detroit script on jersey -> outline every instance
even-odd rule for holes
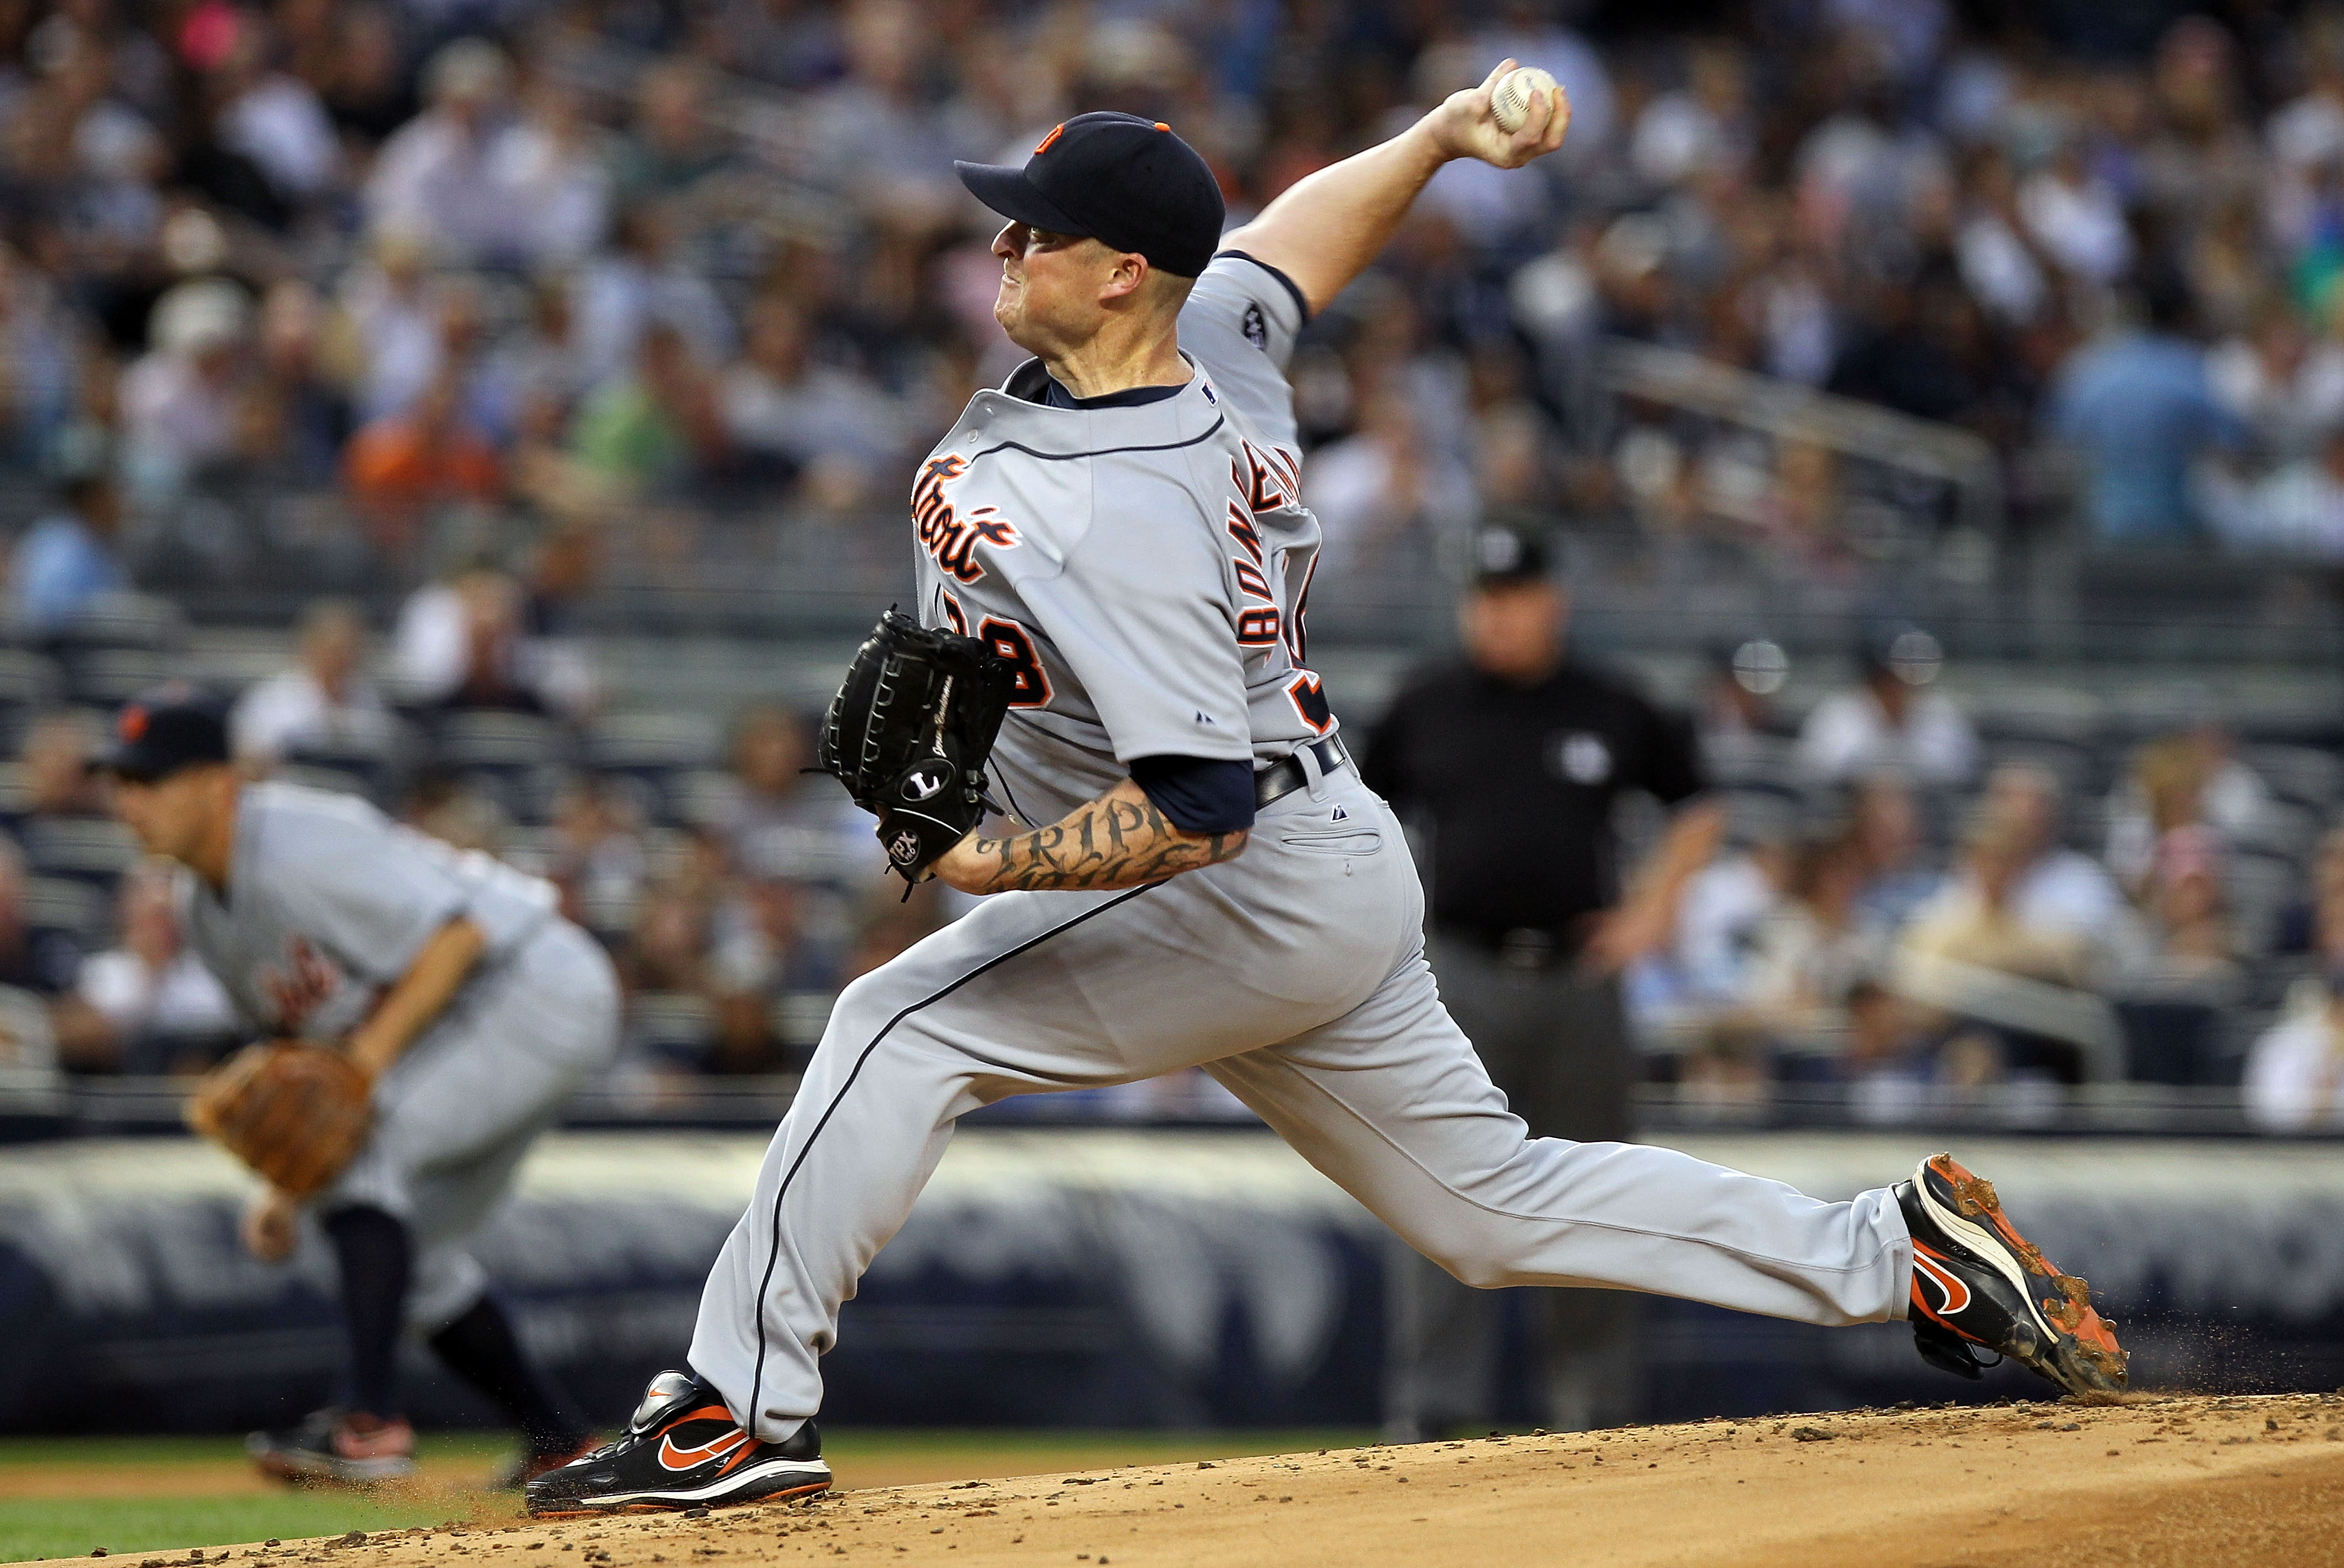
[[[994,754],[995,778],[1022,820],[1048,821],[1113,785],[1139,756],[1178,755],[1269,764],[1337,728],[1319,678],[1307,667],[1307,597],[1321,540],[1318,522],[1299,501],[1298,454],[1284,366],[1301,319],[1299,302],[1280,275],[1233,252],[1215,260],[1179,318],[1180,345],[1195,373],[1174,395],[1138,404],[1082,410],[1046,407],[1039,361],[1022,366],[1001,389],[980,391],[917,470],[911,498],[923,620],[983,639],[1018,671],[1010,714]]]

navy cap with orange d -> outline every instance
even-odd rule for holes
[[[1139,253],[1159,270],[1193,279],[1207,267],[1218,245],[1227,209],[1217,181],[1202,156],[1164,124],[1117,112],[1092,112],[1064,121],[1044,137],[1022,167],[955,161],[962,183],[987,207],[1011,219],[1052,233],[1093,238],[1118,251]]]
[[[230,760],[226,703],[214,693],[187,682],[172,682],[139,693],[118,712],[113,735],[94,758],[92,766],[134,783],[154,783],[191,766],[224,764]]]

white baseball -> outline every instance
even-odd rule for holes
[[[1491,102],[1492,117],[1499,129],[1510,135],[1519,130],[1526,122],[1533,95],[1542,91],[1551,93],[1558,87],[1554,77],[1546,70],[1533,66],[1519,66],[1503,76],[1492,90]]]

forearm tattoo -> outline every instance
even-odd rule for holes
[[[996,839],[978,835],[965,846],[986,862],[991,873],[981,891],[1038,890],[1115,890],[1160,881],[1177,874],[1232,858],[1242,851],[1248,835],[1243,831],[1207,835],[1187,834],[1166,819],[1137,785],[1127,781],[1104,796],[1079,808],[1056,824]]]

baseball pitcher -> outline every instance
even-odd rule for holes
[[[280,783],[246,783],[230,764],[224,705],[198,689],[177,683],[126,704],[106,757],[115,808],[146,850],[181,866],[188,941],[252,1027],[271,1037],[217,1069],[195,1094],[189,1118],[269,1180],[245,1224],[247,1244],[271,1262],[292,1251],[300,1213],[312,1213],[335,1251],[348,1340],[347,1383],[339,1402],[289,1431],[254,1433],[248,1446],[261,1469],[285,1478],[377,1483],[412,1472],[414,1432],[401,1412],[393,1371],[401,1333],[411,1332],[514,1420],[526,1446],[507,1483],[516,1485],[590,1449],[588,1430],[523,1352],[468,1244],[509,1188],[522,1156],[574,1088],[611,1060],[618,1042],[618,991],[610,961],[590,936],[558,916],[551,885],[394,824],[357,798]]]
[[[2004,1220],[1990,1186],[1939,1156],[1904,1182],[1835,1204],[1658,1148],[1530,1138],[1445,1011],[1422,951],[1422,895],[1392,813],[1357,776],[1307,651],[1307,597],[1321,535],[1298,491],[1298,446],[1284,366],[1302,322],[1373,258],[1434,170],[1459,156],[1514,168],[1560,145],[1568,106],[1543,90],[1510,135],[1493,122],[1490,90],[1511,63],[1392,140],[1309,177],[1226,238],[1220,194],[1203,160],[1166,126],[1116,114],[1086,114],[1050,131],[1022,167],[959,166],[964,183],[1003,217],[996,318],[1033,359],[972,401],[918,470],[912,497],[921,623],[882,622],[833,704],[822,759],[870,807],[896,869],[991,897],[845,992],[706,1288],[687,1370],[660,1375],[618,1442],[530,1484],[538,1513],[722,1503],[820,1490],[828,1481],[813,1421],[841,1303],[904,1219],[962,1114],[1008,1096],[1120,1083],[1200,1065],[1417,1248],[1471,1285],[1619,1286],[1831,1325],[1912,1317],[1932,1360],[1975,1376],[1974,1346],[2016,1356],[2066,1389],[2119,1387],[2124,1359],[2078,1281],[2060,1275]],[[977,831],[988,798],[1028,827]]]

